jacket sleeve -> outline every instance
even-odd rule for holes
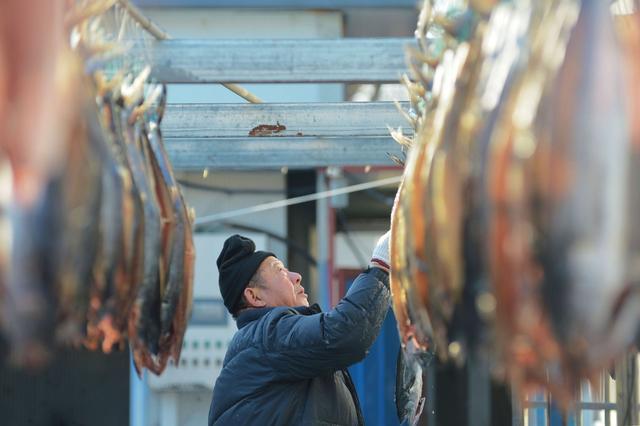
[[[351,286],[347,294],[334,309],[328,312],[305,316],[284,308],[272,311],[264,323],[261,335],[264,340],[261,345],[266,350],[264,355],[276,372],[276,380],[292,380],[312,377],[345,368],[363,359],[376,338],[379,332],[390,305],[389,275],[380,269],[372,268],[358,276]]]

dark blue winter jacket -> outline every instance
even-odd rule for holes
[[[373,267],[358,276],[345,296],[332,311],[322,313],[317,306],[292,308],[286,307],[251,309],[242,312],[237,319],[238,330],[231,341],[224,360],[223,368],[215,384],[209,415],[209,425],[354,425],[363,424],[358,398],[346,368],[363,359],[379,333],[390,303],[388,273]]]

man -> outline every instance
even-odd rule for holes
[[[362,360],[377,337],[390,304],[388,231],[376,244],[369,268],[356,278],[345,297],[330,312],[322,313],[317,305],[310,306],[302,286],[300,274],[289,271],[274,254],[255,250],[255,245],[250,239],[237,235],[227,238],[217,262],[219,273],[219,285],[225,305],[237,321],[238,330],[229,345],[220,375],[215,384],[209,415],[209,425],[363,425],[363,419],[355,389],[346,367]]]

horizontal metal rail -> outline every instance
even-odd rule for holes
[[[165,143],[174,168],[180,170],[200,170],[207,168],[222,170],[241,170],[245,169],[260,170],[285,168],[298,169],[332,166],[386,166],[395,164],[388,155],[402,156],[400,146],[388,136],[384,137],[272,137],[222,138],[166,138]]]
[[[396,128],[401,126],[411,132],[410,127],[392,102],[372,102],[366,103],[347,102],[341,103],[243,104],[169,104],[162,123],[163,135],[172,138],[214,138],[247,137],[253,134],[259,136],[312,136],[316,137],[379,136],[389,137],[388,127]],[[402,103],[403,108],[408,108],[408,104]]]
[[[617,407],[616,403],[612,402],[590,402],[580,401],[575,403],[574,411],[589,410],[615,410]],[[522,404],[522,408],[548,408],[548,402],[544,401],[527,401]],[[640,405],[637,406],[640,408]]]
[[[412,9],[416,7],[416,0],[135,0],[134,3],[147,7],[153,6],[174,7],[197,7],[220,8],[249,8],[272,9],[278,8],[299,9],[322,9],[367,8],[408,8]]]
[[[241,39],[237,40],[219,39],[178,39],[158,41],[150,45],[134,46],[129,54],[138,57],[150,58],[152,62],[152,76],[162,83],[375,83],[396,83],[407,69],[405,62],[404,48],[408,45],[415,45],[415,40],[410,38],[345,38],[339,39]]]
[[[410,128],[391,101],[368,103],[311,103],[289,104],[169,104],[162,125],[166,145],[173,164],[178,169],[250,169],[309,168],[325,166],[337,166],[390,165],[394,164],[389,155],[402,156],[400,146],[389,136],[388,126]]]

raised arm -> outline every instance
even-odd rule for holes
[[[363,359],[379,333],[390,304],[390,296],[388,270],[389,260],[389,231],[379,239],[372,256],[369,269],[358,276],[343,299],[331,311],[308,316],[294,314],[290,309],[284,308],[274,309],[264,323],[261,331],[267,349],[265,355],[277,369],[282,380],[310,377],[344,368]]]

